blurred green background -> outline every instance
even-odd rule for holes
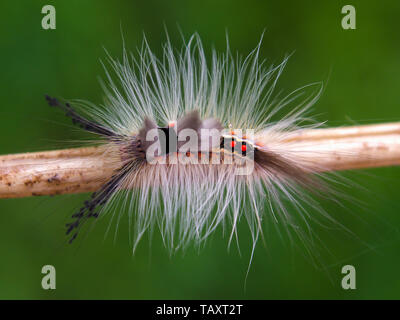
[[[260,56],[270,62],[279,62],[286,54],[294,52],[278,84],[278,89],[286,93],[311,82],[324,81],[325,90],[313,110],[318,120],[328,120],[328,125],[398,121],[400,117],[400,51],[399,30],[400,3],[396,1],[255,1],[153,1],[20,1],[3,0],[0,5],[2,15],[0,33],[0,93],[0,154],[45,150],[70,146],[67,142],[83,137],[61,113],[48,107],[43,97],[47,93],[57,97],[86,99],[96,103],[102,102],[102,92],[97,78],[105,76],[100,61],[106,57],[103,46],[115,57],[120,57],[122,48],[121,25],[127,46],[131,51],[141,44],[143,31],[156,52],[160,53],[160,44],[165,41],[164,24],[174,44],[181,47],[179,27],[186,37],[198,31],[208,51],[214,46],[219,50],[225,50],[225,32],[228,30],[231,48],[244,56],[256,46],[264,29],[265,34]],[[227,238],[219,229],[201,251],[194,248],[170,256],[163,246],[157,231],[151,241],[145,236],[133,257],[128,239],[127,222],[120,227],[118,238],[114,241],[112,232],[104,239],[108,221],[104,220],[97,224],[87,237],[71,246],[65,244],[64,225],[73,211],[88,195],[70,195],[51,197],[0,200],[0,299],[35,299],[240,299],[343,299],[400,298],[400,219],[399,208],[400,168],[393,167],[345,173],[357,186],[345,186],[342,191],[363,203],[359,206],[351,201],[343,208],[327,203],[323,206],[356,234],[357,238],[348,236],[336,229],[316,228],[316,232],[326,247],[323,268],[317,268],[301,249],[281,241],[274,228],[268,228],[265,243],[258,243],[246,283],[246,273],[251,251],[251,244],[246,224],[242,223],[239,230],[241,256],[235,246],[227,250]],[[41,267],[46,264],[55,265],[57,272],[57,290],[44,291],[41,287]],[[346,264],[355,265],[357,272],[357,289],[346,291],[341,288],[341,267]],[[42,30],[41,25],[41,7],[51,3],[56,7],[57,30]],[[341,26],[341,9],[347,3],[356,7],[357,30],[343,30]]]

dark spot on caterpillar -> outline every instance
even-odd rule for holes
[[[178,137],[174,128],[172,127],[160,127],[157,129],[164,133],[160,135],[159,135],[161,150],[161,156],[164,155],[168,154],[171,152],[176,152],[177,150],[177,145]],[[169,143],[172,142],[172,144]]]

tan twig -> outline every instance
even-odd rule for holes
[[[115,169],[112,162],[106,161],[102,147],[90,147],[42,152],[19,154],[0,156],[0,198],[12,198],[42,195],[49,195],[95,191],[110,177]],[[322,171],[354,169],[396,165],[400,165],[400,123],[389,123],[385,124],[356,126],[336,128],[303,130],[287,139],[287,149],[295,152],[299,160],[317,164]]]

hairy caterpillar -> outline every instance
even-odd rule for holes
[[[306,112],[320,94],[305,99],[278,121],[272,120],[283,108],[296,102],[302,91],[297,90],[282,100],[273,99],[273,91],[288,58],[277,66],[267,67],[259,59],[260,44],[245,59],[235,58],[228,49],[223,55],[214,51],[208,64],[199,35],[193,35],[180,52],[174,50],[169,41],[164,45],[162,58],[158,59],[145,42],[137,58],[124,50],[122,61],[109,60],[118,82],[107,72],[108,85],[104,85],[106,97],[103,107],[80,101],[65,104],[49,96],[45,96],[50,106],[61,108],[80,127],[99,136],[104,144],[104,158],[114,163],[116,169],[110,181],[105,181],[101,189],[95,192],[72,217],[72,221],[65,226],[71,243],[87,220],[99,218],[109,209],[113,211],[119,198],[128,209],[134,231],[133,249],[146,231],[158,226],[166,246],[172,250],[183,247],[192,241],[201,244],[218,226],[230,223],[230,241],[236,234],[237,224],[242,217],[247,219],[254,245],[261,234],[263,220],[269,217],[275,222],[288,225],[297,237],[306,240],[305,232],[298,224],[307,224],[311,218],[302,202],[315,208],[319,205],[308,192],[323,193],[328,190],[318,176],[322,168],[314,162],[304,161],[284,143],[291,135],[306,127],[318,127],[315,123],[307,125]],[[188,141],[179,137],[183,131],[193,132],[196,138]],[[81,106],[87,116],[79,115],[75,106]],[[214,135],[202,135],[207,130],[213,131]],[[291,203],[291,211],[285,204],[285,200]],[[251,168],[238,174],[238,169]],[[149,157],[150,148],[155,152]]]

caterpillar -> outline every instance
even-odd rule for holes
[[[288,143],[284,144],[292,134],[311,127],[319,127],[319,123],[309,121],[307,112],[318,98],[320,91],[299,101],[304,88],[295,91],[281,100],[274,96],[275,86],[287,62],[288,56],[279,65],[266,67],[266,62],[259,59],[261,42],[245,59],[233,55],[228,47],[225,53],[218,53],[214,48],[208,61],[199,34],[193,34],[180,51],[175,50],[169,40],[164,45],[161,59],[156,57],[146,40],[136,56],[124,49],[121,61],[107,58],[113,73],[106,71],[107,83],[103,85],[105,96],[103,105],[99,106],[80,100],[65,103],[46,95],[49,105],[62,110],[79,127],[99,137],[105,149],[104,158],[114,163],[116,169],[111,178],[84,203],[72,216],[65,229],[71,243],[86,223],[110,212],[118,215],[116,204],[120,201],[129,213],[134,236],[132,245],[134,249],[146,231],[159,227],[165,246],[171,250],[185,247],[192,242],[200,244],[219,226],[230,227],[229,243],[237,234],[237,225],[241,219],[246,219],[254,245],[262,234],[263,223],[281,223],[290,227],[289,236],[295,235],[305,241],[307,232],[299,226],[313,219],[304,207],[303,203],[316,208],[318,204],[309,193],[324,194],[327,189],[317,164],[302,161],[294,150],[287,149]],[[273,120],[287,107],[293,107],[277,120]],[[285,205],[289,200],[291,208]]]

